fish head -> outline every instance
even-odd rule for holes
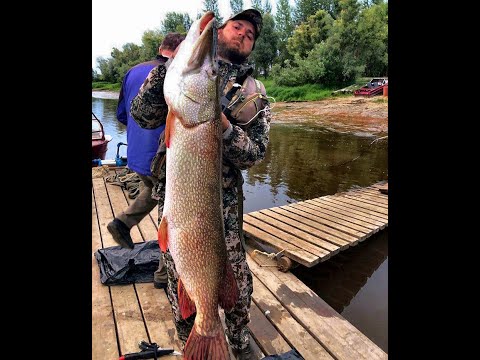
[[[215,59],[217,44],[217,23],[213,13],[210,10],[192,24],[185,39],[180,45],[175,56],[168,68],[164,83],[164,95],[170,111],[174,112],[177,117],[188,120],[191,126],[215,119],[219,114],[220,105],[219,88],[219,80],[217,66]]]

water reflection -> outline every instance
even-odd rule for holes
[[[388,324],[388,227],[365,241],[338,254],[326,261],[311,268],[300,266],[291,271],[310,288],[333,308],[367,336],[386,352],[388,352],[388,336],[387,332]]]
[[[373,140],[386,134],[373,134],[366,132],[340,132],[319,126],[278,123],[273,122],[271,126],[269,146],[264,160],[259,164],[243,172],[244,178],[245,213],[275,206],[280,206],[321,196],[330,195],[359,186],[367,186],[379,181],[388,179],[388,145],[386,140],[375,141],[372,145]],[[388,350],[387,314],[388,310],[387,282],[388,266],[388,239],[386,229],[382,231],[364,242],[343,252],[312,268],[298,268],[292,271],[338,312],[385,351]],[[106,133],[111,135],[113,139],[107,151],[106,159],[115,158],[117,142],[126,142],[126,127],[116,120],[117,99],[92,98],[92,110],[103,123]],[[125,147],[120,147],[120,155],[126,156]]]
[[[244,171],[245,185],[245,213],[274,206],[278,206],[344,191],[356,186],[368,186],[375,182],[388,179],[387,142],[383,141],[371,142],[377,137],[371,134],[360,136],[352,134],[339,133],[328,129],[304,125],[278,124],[271,125],[270,142],[264,162]],[[260,189],[265,186],[269,189],[267,194],[266,189]]]

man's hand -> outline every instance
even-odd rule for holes
[[[230,123],[225,114],[222,111],[221,115],[222,129],[223,132],[229,127]]]

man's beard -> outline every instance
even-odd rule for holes
[[[221,57],[229,60],[233,63],[237,64],[241,64],[246,60],[248,56],[245,56],[242,54],[236,49],[229,47],[227,43],[219,39],[218,41],[218,45],[217,54]]]

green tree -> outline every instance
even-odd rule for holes
[[[267,13],[272,14],[272,6],[269,0],[265,0],[263,10],[263,11],[266,15]]]
[[[244,4],[243,0],[230,0],[230,5],[232,13],[232,14],[236,14],[242,11],[244,6]]]
[[[278,37],[275,31],[275,22],[273,16],[267,13],[263,15],[263,26],[261,34],[255,44],[255,48],[251,56],[255,64],[255,71],[256,75],[261,74],[266,78],[275,59],[277,54],[276,50],[277,48]]]
[[[330,14],[334,20],[337,16],[338,12],[338,0],[296,0],[296,5],[294,9],[294,16],[295,24],[299,24],[307,20],[309,16],[313,15],[319,10],[324,10]]]
[[[165,35],[170,32],[174,32],[187,33],[190,27],[193,22],[188,13],[168,12],[165,16],[164,20],[162,21],[161,28],[161,32]]]
[[[263,16],[264,9],[262,5],[262,0],[251,0],[251,7],[257,10],[262,13]]]
[[[160,45],[164,38],[164,36],[160,30],[148,30],[143,33],[142,38],[142,61],[152,60],[158,53],[158,49]]]
[[[386,76],[388,72],[388,8],[386,3],[381,1],[365,9],[360,13],[358,24],[358,46],[361,52],[361,60],[365,65],[364,75],[373,77],[378,76]]]
[[[122,46],[122,50],[116,49],[118,48],[113,48],[111,54],[113,66],[113,81],[109,81],[116,83],[121,83],[125,74],[130,68],[139,63],[146,60],[143,57],[143,48],[140,46],[133,43],[128,43]]]
[[[363,51],[359,45],[359,36],[358,25],[361,6],[357,0],[339,0],[339,16],[335,22],[330,36],[325,43],[325,46],[316,50],[316,54],[309,60],[322,62],[326,70],[323,79],[329,83],[342,84],[351,82],[356,78],[364,73],[365,65],[362,60],[362,53]]]
[[[112,58],[107,59],[103,57],[97,57],[96,61],[101,74],[98,79],[107,82],[114,83],[116,82],[115,77],[115,72],[113,60]]]
[[[309,16],[306,22],[300,24],[294,31],[292,36],[288,39],[286,47],[288,52],[293,56],[297,55],[301,58],[305,58],[310,51],[314,48],[314,46],[327,38],[332,27],[333,21],[332,17],[324,10],[319,10],[313,15]]]
[[[223,23],[223,19],[220,15],[219,11],[218,0],[204,0],[203,5],[203,10],[201,10],[205,13],[207,11],[212,11],[214,14],[218,24],[222,24]]]
[[[279,57],[277,62],[281,63],[289,57],[288,52],[286,48],[288,38],[292,36],[294,28],[294,25],[292,17],[292,9],[290,5],[288,0],[277,0],[277,4],[275,18],[275,26],[277,34],[278,40],[278,45]]]
[[[92,69],[92,82],[100,81],[100,77],[97,71],[93,68]]]

